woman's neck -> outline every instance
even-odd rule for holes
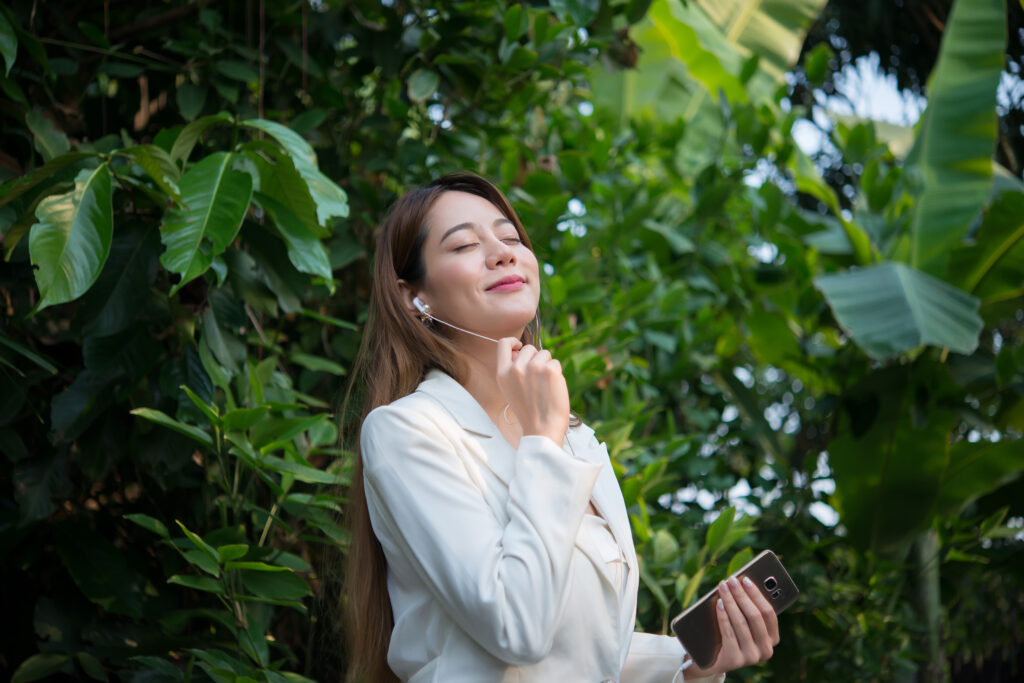
[[[465,388],[493,419],[500,418],[507,404],[497,382],[497,354],[496,345],[492,342],[473,338],[467,335],[458,335],[456,342],[466,361],[467,374],[463,382]],[[516,337],[521,337],[521,333]]]

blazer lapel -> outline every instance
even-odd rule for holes
[[[416,390],[430,397],[450,415],[452,419],[479,441],[478,453],[486,466],[506,485],[510,484],[515,472],[515,451],[508,443],[483,409],[468,391],[453,378],[440,370],[431,369]],[[630,524],[619,485],[612,468],[606,447],[590,437],[593,432],[586,425],[571,430],[562,445],[568,454],[603,466],[595,485],[592,496],[596,508],[609,524],[613,537],[627,558],[631,573],[636,574],[636,560]]]
[[[501,434],[481,406],[465,388],[454,379],[442,371],[432,368],[418,387],[416,391],[427,395],[448,413],[456,423],[476,438],[479,448],[474,450],[483,462],[506,486],[510,484],[515,470],[515,452]]]

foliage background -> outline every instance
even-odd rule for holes
[[[547,271],[543,304],[547,344],[563,360],[576,409],[606,441],[620,474],[643,567],[639,625],[654,631],[755,549],[773,547],[804,591],[783,621],[783,643],[769,665],[735,673],[739,680],[1014,680],[1024,671],[1020,459],[1024,396],[1024,239],[1020,117],[1021,5],[981,0],[910,2],[890,13],[880,3],[639,1],[465,2],[110,2],[14,3],[1,8],[0,223],[4,252],[0,338],[0,598],[6,607],[0,670],[19,681],[59,678],[110,680],[332,680],[345,667],[334,602],[346,537],[337,517],[351,461],[338,445],[338,405],[364,316],[374,227],[397,194],[449,170],[470,169],[500,182],[520,213]],[[930,99],[917,131],[819,115],[843,65],[873,50],[903,84]],[[796,122],[814,121],[830,140],[811,160],[795,145]],[[895,16],[918,28],[885,31]]]

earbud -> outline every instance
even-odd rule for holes
[[[430,306],[424,302],[416,295],[411,302],[414,306],[426,319],[422,320],[425,324],[429,324],[435,321],[457,330],[497,344],[498,340],[462,328],[440,319],[432,315],[430,311]]]

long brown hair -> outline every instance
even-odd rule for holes
[[[528,236],[506,197],[491,182],[470,173],[450,174],[403,196],[394,204],[385,219],[378,238],[368,318],[345,403],[346,409],[354,391],[365,390],[358,425],[370,411],[413,392],[429,369],[438,368],[461,382],[466,372],[460,354],[439,326],[428,327],[408,311],[398,279],[418,287],[426,273],[421,249],[428,233],[427,214],[442,193],[459,190],[488,200],[512,222],[524,244],[532,249]],[[371,527],[363,482],[363,465],[358,440],[354,440],[355,466],[349,491],[346,515],[350,538],[345,574],[344,608],[349,649],[347,682],[384,683],[398,680],[387,664],[386,658],[394,622],[387,586],[387,567],[384,553]],[[538,328],[536,317],[523,333],[523,343],[536,344]],[[343,421],[348,410],[342,409]]]

